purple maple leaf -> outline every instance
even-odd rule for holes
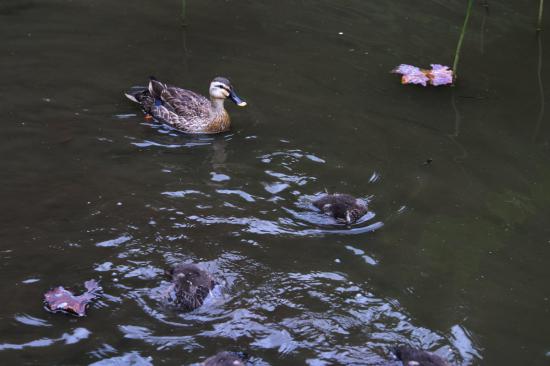
[[[425,86],[428,84],[435,86],[444,85],[448,85],[453,83],[453,71],[448,66],[437,64],[431,64],[432,69],[430,70],[422,69],[415,66],[405,64],[401,64],[391,72],[403,75],[401,80],[402,84],[419,84]]]
[[[90,302],[98,297],[98,293],[101,289],[97,281],[93,280],[89,280],[84,283],[87,291],[80,295],[76,296],[70,291],[61,286],[55,288],[47,292],[44,296],[45,304],[47,309],[53,312],[62,311],[81,317],[86,315],[86,309]]]
[[[403,75],[401,80],[402,84],[418,84],[426,86],[429,79],[426,75],[420,68],[410,65],[405,64],[401,64],[391,72],[396,73]]]
[[[431,64],[432,69],[429,73],[430,77],[430,83],[435,86],[453,84],[453,71],[447,66],[442,65],[438,64]]]

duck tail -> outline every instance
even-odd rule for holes
[[[159,98],[163,90],[167,88],[167,85],[164,84],[158,81],[155,77],[151,76],[149,82],[148,86],[148,90],[151,96],[155,98]]]
[[[123,94],[127,97],[127,98],[133,102],[140,104],[140,102],[137,97],[137,96],[132,94],[126,93]]]
[[[141,104],[143,100],[149,93],[147,89],[147,88],[140,86],[135,86],[131,88],[130,89],[130,90],[124,93],[125,96],[133,102]]]
[[[151,108],[154,104],[154,99],[149,92],[148,88],[140,86],[142,87],[133,87],[128,91],[124,93],[127,98],[133,102],[139,104],[145,113],[150,113]]]
[[[149,76],[149,82],[148,87],[138,86],[131,87],[129,91],[125,92],[124,94],[127,98],[133,102],[143,105],[152,94],[152,90],[157,89],[150,86],[152,81],[158,82],[155,76]],[[162,85],[164,84],[158,83]]]

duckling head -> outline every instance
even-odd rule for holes
[[[238,106],[243,107],[248,104],[238,96],[235,91],[231,83],[227,78],[223,77],[217,77],[211,82],[209,91],[211,99],[215,100],[218,99],[224,100],[228,98],[232,101]]]
[[[169,273],[173,281],[181,291],[191,292],[196,290],[197,286],[204,284],[208,285],[210,279],[206,272],[205,272],[196,266],[192,264],[179,264],[170,270]]]
[[[231,352],[220,352],[214,356],[210,357],[201,364],[203,366],[244,366],[247,358],[247,356],[239,353]]]
[[[332,216],[338,221],[349,225],[353,224],[367,212],[367,205],[361,199],[357,199],[352,203],[344,201],[336,200],[331,203],[327,203],[322,206],[323,212]]]

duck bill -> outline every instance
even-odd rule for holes
[[[241,107],[243,107],[247,105],[247,103],[243,100],[236,94],[234,90],[231,90],[230,93],[229,98],[237,105]]]

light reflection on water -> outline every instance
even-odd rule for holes
[[[261,263],[241,255],[232,255],[227,252],[211,262],[200,264],[213,272],[222,285],[216,287],[203,306],[193,312],[181,313],[167,305],[164,300],[170,284],[163,279],[163,270],[170,263],[196,260],[185,253],[185,243],[194,231],[218,225],[230,235],[255,245],[263,246],[260,236],[294,237],[363,236],[362,241],[375,231],[384,229],[383,219],[376,212],[376,199],[369,191],[353,192],[371,203],[371,210],[354,224],[348,227],[317,211],[311,203],[320,193],[313,187],[319,179],[310,171],[301,169],[304,159],[313,164],[325,164],[325,159],[312,153],[290,147],[256,157],[263,164],[265,177],[269,182],[243,182],[238,171],[233,173],[218,159],[218,169],[224,173],[208,174],[213,185],[187,187],[183,184],[175,190],[160,189],[154,202],[143,204],[158,215],[146,224],[153,229],[153,236],[142,237],[140,225],[130,225],[127,230],[95,242],[94,247],[113,253],[105,260],[92,265],[106,289],[105,297],[91,309],[91,313],[110,312],[131,300],[149,320],[133,315],[134,320],[122,319],[116,324],[117,332],[125,339],[150,346],[161,353],[173,350],[196,352],[208,338],[217,342],[222,339],[238,344],[250,353],[273,350],[282,358],[298,353],[305,354],[309,365],[343,364],[356,365],[391,362],[391,348],[397,344],[409,344],[425,349],[436,350],[446,358],[467,364],[481,357],[467,330],[462,325],[456,325],[445,334],[418,326],[396,300],[377,297],[365,283],[354,283],[344,271],[306,271],[274,272]],[[79,327],[74,335],[66,334],[59,338],[46,338],[19,344],[0,343],[0,350],[50,346],[58,342],[76,343],[94,332]],[[104,364],[124,362],[150,363],[147,352],[131,353],[115,356],[116,349],[109,345],[110,351],[106,353],[97,352],[95,358],[104,358]],[[360,258],[369,266],[376,266],[380,261],[356,244],[343,246],[352,254]],[[15,318],[23,324],[38,327],[50,326],[48,321],[24,314]],[[214,141],[208,138],[204,145],[183,143],[176,146],[188,149],[210,147]],[[174,144],[150,143],[138,147],[172,149]],[[369,184],[385,184],[374,171]],[[254,357],[253,364],[267,364],[261,357]],[[159,253],[163,259],[150,260],[151,253]],[[203,212],[216,207],[217,214]],[[165,243],[157,249],[154,243]]]
[[[391,348],[397,344],[407,344],[436,351],[446,358],[467,364],[480,356],[468,332],[460,325],[454,326],[447,334],[416,326],[396,300],[377,297],[365,284],[353,283],[344,272],[326,271],[300,272],[271,272],[260,264],[241,256],[224,255],[213,262],[199,264],[211,270],[222,284],[216,287],[203,306],[193,312],[181,313],[167,305],[164,300],[170,284],[163,279],[163,269],[147,259],[147,251],[141,254],[139,248],[150,244],[137,241],[127,233],[98,243],[98,247],[120,249],[116,265],[111,262],[97,264],[95,270],[118,279],[113,289],[134,302],[150,320],[119,324],[117,328],[124,338],[153,346],[159,353],[181,348],[189,353],[200,349],[204,339],[225,339],[240,344],[246,351],[275,350],[280,358],[297,352],[306,354],[309,365],[343,364],[353,365],[391,363]],[[355,236],[383,229],[383,219],[377,220],[375,197],[366,192],[357,192],[372,204],[372,209],[356,223],[348,227],[319,212],[311,203],[320,193],[307,190],[318,178],[299,168],[301,160],[306,159],[317,164],[324,164],[323,158],[310,159],[313,154],[295,148],[262,155],[257,159],[269,167],[264,174],[272,180],[270,186],[284,185],[284,189],[274,190],[265,189],[261,182],[254,182],[259,186],[251,188],[225,168],[222,179],[214,179],[215,186],[206,186],[159,192],[160,201],[150,207],[166,216],[158,220],[172,222],[171,235],[164,235],[162,226],[156,222],[149,223],[158,230],[155,241],[177,243],[190,236],[189,230],[216,225],[229,228],[229,234],[257,244],[253,237],[259,235],[310,237],[332,235]],[[378,260],[355,245],[345,245],[346,249],[370,266],[378,265]],[[171,263],[193,260],[175,251],[177,244],[162,256]],[[226,215],[192,214],[216,206],[219,212],[224,211]],[[379,173],[373,172],[369,184],[382,184]],[[252,363],[260,365],[266,362],[257,356]],[[171,148],[160,143],[148,146]],[[247,263],[235,268],[235,261]],[[284,169],[285,173],[275,173],[276,169]],[[256,273],[252,267],[263,268]],[[190,148],[186,143],[178,147]],[[254,193],[249,193],[244,189],[252,189]]]
[[[4,343],[0,344],[0,351],[11,350],[23,350],[27,348],[38,348],[51,346],[57,343],[64,343],[65,345],[69,345],[74,344],[89,337],[91,332],[85,328],[79,328],[75,328],[72,332],[68,333],[63,333],[60,337],[56,338],[42,338],[19,344]]]
[[[265,191],[272,195],[263,197],[246,192],[242,186],[232,189],[231,175],[213,173],[213,182],[228,188],[203,191],[192,189],[161,192],[164,196],[175,199],[172,203],[174,207],[160,207],[156,209],[174,211],[176,207],[187,206],[182,199],[189,197],[195,201],[198,196],[202,196],[200,204],[195,204],[198,209],[216,206],[231,208],[237,211],[239,215],[253,213],[255,208],[244,204],[260,201],[271,203],[271,208],[262,207],[261,213],[277,211],[281,215],[274,220],[269,220],[262,217],[246,216],[235,216],[235,212],[231,213],[226,216],[191,214],[177,220],[176,227],[185,227],[190,225],[189,221],[198,223],[202,225],[222,225],[239,226],[243,228],[231,233],[238,235],[239,232],[276,235],[283,234],[299,236],[325,235],[329,234],[350,235],[363,234],[380,229],[384,224],[380,221],[372,222],[376,216],[375,212],[371,210],[350,227],[340,224],[330,217],[319,212],[311,203],[321,193],[313,194],[302,194],[309,183],[317,181],[316,177],[308,175],[304,172],[297,171],[294,167],[304,159],[320,164],[326,163],[323,159],[313,154],[296,149],[290,149],[262,155],[257,158],[262,162],[278,169],[283,168],[287,173],[279,173],[271,169],[266,169],[265,174],[272,180],[268,183],[261,183]],[[222,197],[226,195],[238,197],[242,200],[234,200],[226,201]],[[283,202],[290,202],[297,208],[293,209],[282,206]],[[368,201],[372,201],[373,196],[364,198]],[[378,177],[378,173],[374,172],[371,177]],[[371,184],[379,180],[371,178]],[[223,175],[223,179],[218,178]]]
[[[162,310],[157,306],[151,307],[146,304],[145,298],[155,297],[159,289],[139,290],[138,301],[144,312],[157,321],[171,326],[168,336],[165,331],[134,325],[124,325],[119,327],[125,338],[141,340],[163,350],[182,347],[191,351],[199,346],[201,338],[226,338],[247,345],[247,349],[275,349],[283,358],[285,353],[306,352],[311,354],[310,362],[365,364],[365,359],[369,360],[369,364],[379,364],[388,358],[388,353],[393,345],[404,343],[427,349],[438,349],[445,357],[458,360],[478,355],[469,336],[458,325],[450,329],[452,336],[448,341],[444,334],[439,334],[428,329],[415,326],[397,302],[378,298],[360,285],[352,282],[341,272],[319,272],[305,273],[295,272],[291,273],[272,273],[259,286],[245,290],[227,288],[211,295],[214,299],[208,300],[204,306],[190,313],[181,314],[168,309]],[[196,327],[199,323],[204,330],[197,332]]]

